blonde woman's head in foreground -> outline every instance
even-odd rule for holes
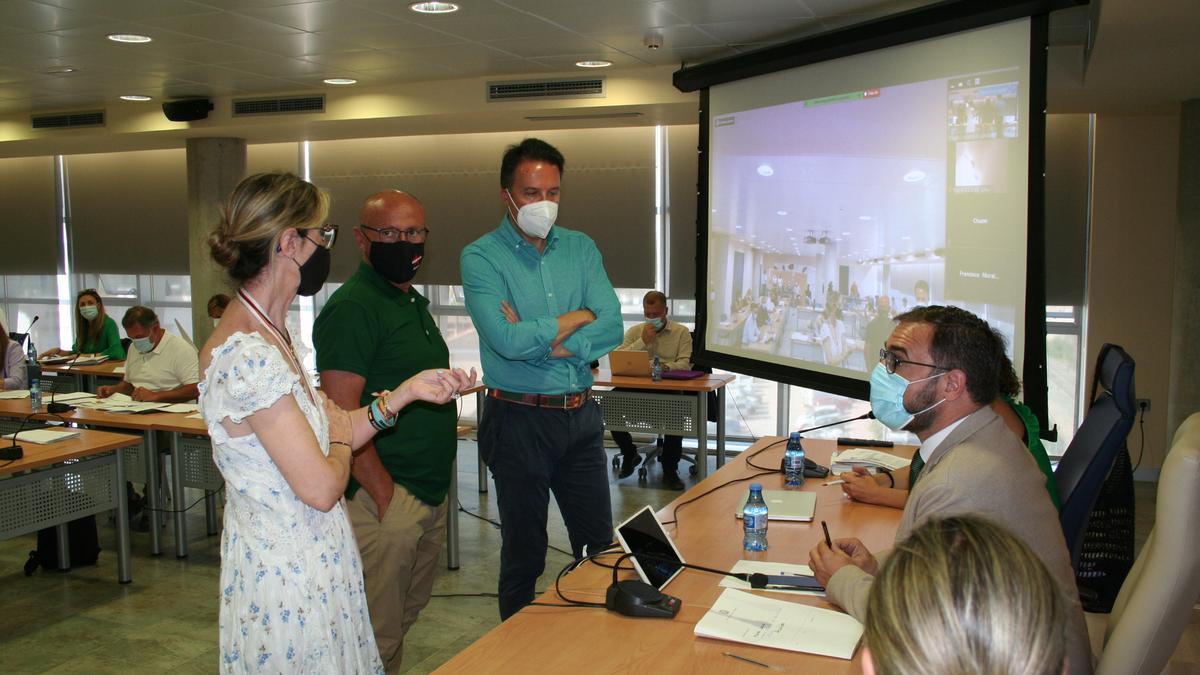
[[[969,674],[988,675],[1060,675],[1064,672],[1066,615],[1061,596],[1052,576],[1028,546],[1000,526],[979,517],[965,516],[930,521],[918,528],[888,557],[871,590],[865,624],[863,670],[866,675],[918,675]]]

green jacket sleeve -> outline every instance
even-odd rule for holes
[[[115,321],[110,317],[106,316],[103,329],[96,347],[96,352],[107,355],[110,359],[117,360],[124,360],[126,357],[126,352],[121,342],[120,337]]]

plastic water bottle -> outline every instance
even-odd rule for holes
[[[802,446],[800,433],[796,432],[791,432],[784,455],[783,466],[786,488],[796,488],[804,485],[804,474],[805,452]]]
[[[651,367],[651,377],[653,382],[660,382],[662,379],[662,370],[661,359],[656,355],[653,359]]]
[[[29,386],[31,409],[32,412],[39,412],[42,403],[41,398],[40,383],[41,369],[35,360],[33,363],[27,365],[27,374],[29,381]]]
[[[744,530],[743,547],[745,551],[755,552],[768,550],[767,532],[768,526],[768,509],[762,495],[762,487],[760,483],[752,483],[749,489],[749,496],[743,508],[743,522]]]

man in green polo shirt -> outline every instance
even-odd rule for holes
[[[347,492],[348,512],[362,556],[367,601],[376,639],[387,673],[397,672],[401,664],[403,638],[430,597],[439,552],[445,537],[446,497],[457,447],[455,404],[414,403],[400,412],[396,426],[379,434],[355,453]],[[420,264],[427,235],[422,204],[411,195],[391,189],[368,197],[361,211],[360,226],[353,231],[364,261],[352,277],[334,293],[315,321],[314,338],[323,391],[342,408],[353,409],[371,402],[374,392],[390,389],[421,370],[449,367],[449,350],[427,308],[429,301],[410,286]]]

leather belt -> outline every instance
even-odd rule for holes
[[[527,393],[510,392],[497,389],[488,389],[488,396],[497,399],[528,406],[558,409],[576,409],[584,405],[590,397],[590,389],[586,389],[580,392],[572,394],[554,395]]]

